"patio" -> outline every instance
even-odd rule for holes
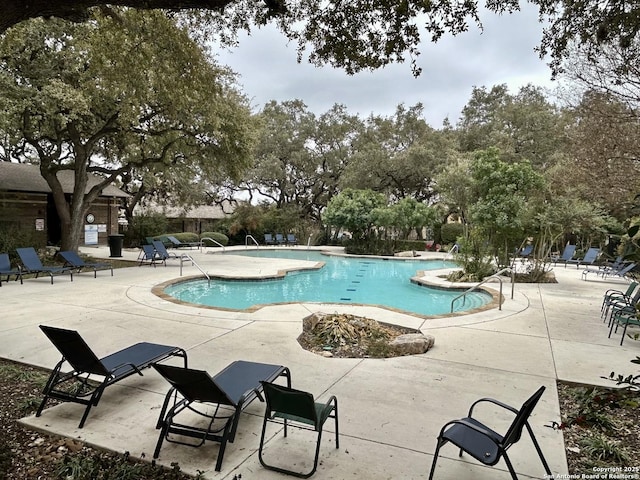
[[[541,385],[548,387],[530,421],[554,474],[567,474],[562,433],[543,426],[559,420],[556,380],[611,385],[599,377],[613,371],[629,374],[634,366],[628,362],[640,353],[640,343],[628,341],[620,348],[618,335],[607,338],[608,330],[598,316],[604,290],[626,286],[620,279],[582,281],[580,271],[573,268],[555,268],[558,284],[516,284],[514,299],[506,298],[502,311],[493,310],[449,318],[425,319],[373,307],[306,304],[271,306],[249,313],[192,307],[169,302],[151,293],[152,286],[179,276],[179,260],[168,260],[166,267],[139,266],[116,270],[113,277],[104,272],[74,275],[73,283],[61,277],[52,286],[47,278],[27,279],[24,283],[4,283],[0,292],[5,312],[0,323],[1,357],[52,369],[59,358],[58,352],[37,327],[42,324],[78,330],[99,356],[139,341],[177,345],[188,351],[190,366],[214,374],[236,359],[284,365],[291,370],[293,387],[312,392],[319,401],[336,394],[340,403],[340,450],[336,450],[329,434],[324,437],[316,479],[382,478],[427,478],[439,430],[446,421],[464,416],[471,402],[481,397],[490,396],[517,407]],[[77,428],[82,406],[66,404],[44,410],[42,417],[22,419],[27,427],[75,438],[99,447],[150,459],[158,436],[155,424],[168,385],[155,371],[145,370],[143,377],[135,376],[107,389],[99,405],[91,411],[84,429]],[[317,311],[351,313],[418,329],[436,337],[435,347],[424,355],[386,359],[349,359],[323,358],[302,349],[297,342],[302,318]],[[230,479],[239,474],[244,478],[277,479],[285,476],[261,468],[256,455],[265,405],[256,401],[242,414],[235,442],[228,445],[221,472],[214,472],[218,444],[212,443],[198,449],[165,443],[158,462],[168,465],[177,461],[183,471],[211,478]],[[212,255],[194,250],[188,252],[207,273],[221,275],[267,275],[308,263],[296,260],[246,258],[230,255]],[[451,445],[442,448],[435,479],[510,479],[504,463],[488,469],[467,458],[459,459],[457,449]],[[527,435],[509,452],[516,471],[524,478],[543,478],[544,470]],[[285,442],[280,434],[267,443],[267,454],[283,447],[294,449],[297,442]],[[290,437],[312,447],[314,436],[293,430]],[[103,248],[85,248],[95,258],[108,258],[108,251]],[[199,275],[198,269],[185,262],[183,275]],[[138,252],[124,250],[125,257],[134,259]]]

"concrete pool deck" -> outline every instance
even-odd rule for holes
[[[562,433],[544,426],[560,419],[556,380],[612,385],[600,377],[610,372],[631,373],[636,371],[630,360],[640,353],[640,343],[629,340],[619,347],[619,333],[607,338],[608,330],[598,316],[603,293],[610,288],[626,289],[623,280],[581,279],[581,271],[572,266],[554,268],[558,284],[516,284],[513,301],[507,283],[503,308],[449,318],[426,319],[378,308],[363,306],[296,304],[265,307],[254,312],[224,311],[172,303],[151,293],[152,286],[179,277],[179,260],[169,260],[166,267],[137,266],[115,270],[113,278],[107,271],[74,275],[73,283],[65,276],[55,277],[53,286],[47,277],[4,283],[0,291],[4,311],[0,325],[0,357],[52,369],[61,356],[37,327],[42,324],[78,330],[99,357],[140,341],[177,345],[187,350],[190,366],[214,374],[237,359],[286,365],[291,370],[294,387],[312,392],[319,401],[336,394],[340,410],[340,449],[335,449],[331,434],[324,435],[316,479],[427,479],[440,428],[449,420],[465,416],[471,403],[481,397],[492,397],[517,407],[541,385],[548,387],[530,421],[554,475],[568,473]],[[83,406],[65,403],[45,410],[40,418],[31,417],[21,420],[26,427],[82,440],[94,446],[151,459],[158,435],[155,424],[168,385],[154,370],[146,370],[143,377],[134,376],[107,389],[98,406],[93,408],[83,429],[77,428]],[[348,312],[418,329],[435,337],[435,346],[424,355],[383,359],[348,359],[324,358],[303,350],[297,342],[303,316],[316,312]],[[235,442],[228,445],[221,472],[214,471],[219,445],[211,442],[198,449],[164,443],[158,462],[166,466],[176,461],[184,472],[215,479],[269,479],[288,478],[260,467],[257,454],[264,405],[255,401],[242,414]],[[180,252],[192,255],[205,272],[218,275],[263,275],[301,266],[301,261],[214,255],[187,249]],[[441,450],[435,479],[510,479],[503,461],[490,469],[467,457],[459,458],[457,450],[449,444]],[[293,430],[285,441],[280,433],[269,438],[265,455],[285,463],[293,458],[299,442],[311,450],[315,435]],[[509,455],[521,478],[544,478],[544,470],[526,433]],[[508,426],[508,417],[488,408],[483,418],[499,430]],[[97,258],[108,258],[107,248],[82,248]],[[296,457],[296,466],[304,469],[310,466],[312,451],[303,459]],[[198,270],[185,261],[182,275],[199,275]],[[135,260],[138,250],[124,250],[123,257]]]

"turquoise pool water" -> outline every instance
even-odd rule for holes
[[[282,250],[253,250],[229,253],[235,255],[259,257],[291,258],[316,262],[325,262],[325,266],[318,270],[292,271],[282,278],[263,280],[228,280],[212,279],[209,285],[206,280],[193,280],[172,285],[165,288],[165,293],[184,302],[223,308],[243,310],[259,305],[282,303],[296,303],[311,302],[320,303],[377,305],[423,315],[450,314],[452,300],[460,294],[462,290],[447,290],[427,287],[414,284],[409,280],[420,270],[442,269],[456,266],[451,262],[436,260],[391,260],[324,255],[317,251]],[[454,311],[470,310],[484,305],[491,301],[491,295],[481,292],[471,292],[463,303],[457,300]]]

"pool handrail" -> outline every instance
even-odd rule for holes
[[[204,246],[204,240],[208,240],[222,248],[223,251],[225,251],[225,246],[223,245],[219,242],[209,237],[202,237],[200,241],[200,251],[202,251],[202,249]]]
[[[245,248],[249,247],[248,246],[249,240],[252,240],[255,244],[258,249],[260,246],[259,242],[251,235],[249,233],[245,238]]]
[[[186,261],[190,261],[192,264],[194,266],[207,278],[209,286],[211,280],[209,275],[204,271],[190,255],[186,254],[182,254],[180,257],[180,276],[182,276],[183,272],[183,262]]]
[[[515,282],[514,275],[514,270],[509,267],[506,267],[492,275],[485,278],[482,281],[466,290],[466,291],[454,298],[451,302],[451,306],[450,313],[454,313],[454,304],[458,299],[463,298],[463,307],[467,294],[479,288],[483,284],[488,282],[493,279],[497,279],[500,283],[499,292],[499,309],[501,312],[502,302],[502,287],[503,283],[500,275],[508,271],[511,273],[511,299],[515,298],[514,297],[514,286]]]

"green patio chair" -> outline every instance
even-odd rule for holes
[[[324,403],[316,403],[312,394],[302,391],[266,382],[261,382],[265,396],[266,407],[259,449],[259,461],[265,468],[301,478],[308,478],[314,474],[317,468],[323,427],[327,419],[334,418],[335,424],[335,447],[339,449],[338,408],[337,398],[333,395]],[[265,463],[263,454],[265,435],[268,423],[278,423],[284,425],[284,436],[287,437],[287,429],[290,424],[299,428],[317,432],[315,455],[312,469],[308,472],[304,473]]]

